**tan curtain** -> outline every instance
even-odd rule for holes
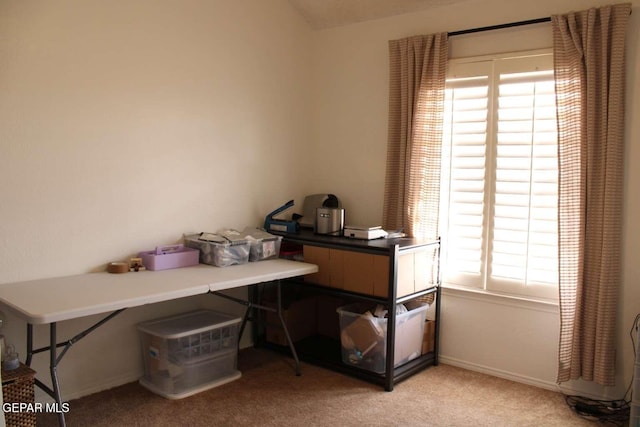
[[[402,229],[409,235],[432,239],[437,237],[439,201],[441,143],[445,81],[448,52],[447,32],[433,35],[418,36],[389,41],[390,67],[388,142],[383,217],[383,227],[388,230]]]
[[[560,316],[561,324],[559,350],[558,383],[579,378],[609,386],[614,385],[614,376],[617,298],[621,274],[621,246],[622,224],[625,60],[624,55],[625,32],[631,9],[631,4],[620,4],[552,17],[559,140],[559,196]]]

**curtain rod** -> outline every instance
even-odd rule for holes
[[[540,18],[497,25],[475,28],[457,31],[452,32],[448,32],[448,37],[474,33],[494,30],[514,27],[535,24],[540,23],[551,22],[551,17],[546,17],[544,18]]]
[[[503,24],[496,25],[469,29],[456,31],[447,33],[449,37],[480,32],[495,30],[528,25],[542,23],[551,22],[551,17],[544,17],[535,19],[520,21]],[[632,10],[630,10],[630,14],[632,14]]]

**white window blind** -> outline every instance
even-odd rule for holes
[[[451,61],[447,83],[443,144],[443,157],[441,223],[443,227],[443,279],[447,283],[483,289],[489,291],[557,300],[557,145],[554,85],[551,53],[537,52],[526,56],[508,56]]]

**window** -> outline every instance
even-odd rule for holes
[[[552,53],[538,51],[523,55],[508,55],[450,61],[446,88],[442,164],[441,223],[443,240],[443,282],[450,284],[521,296],[557,300],[558,261],[557,256],[557,192],[558,180],[556,119]]]

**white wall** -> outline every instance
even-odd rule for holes
[[[304,142],[308,140],[310,28],[285,0],[134,0],[61,0],[54,2],[31,0],[2,0],[0,10],[0,283],[104,270],[107,262],[126,259],[138,252],[178,241],[184,232],[260,226],[266,214],[288,200],[306,193],[299,176],[306,170]],[[214,303],[207,296],[128,310],[75,345],[59,366],[63,396],[67,399],[138,378],[142,368],[135,324],[139,321]],[[5,336],[25,355],[25,324],[10,315]],[[61,323],[59,337],[68,338],[99,320],[99,316]],[[47,376],[48,359],[38,354],[34,368]],[[47,327],[36,328],[39,344],[47,343]]]
[[[313,95],[313,131],[315,157],[324,158],[329,152],[332,166],[317,165],[315,171],[315,188],[328,188],[341,197],[346,208],[347,223],[380,223],[382,216],[384,174],[386,151],[388,99],[388,40],[414,35],[465,29],[538,18],[616,2],[603,0],[545,0],[515,3],[507,0],[475,0],[437,9],[320,31],[314,33],[316,86]],[[492,297],[445,288],[442,303],[441,340],[441,361],[553,389],[557,388],[555,382],[559,320],[557,307]],[[627,45],[628,83],[626,142],[626,174],[624,270],[621,286],[618,339],[618,371],[616,388],[604,388],[578,382],[564,384],[562,388],[605,397],[621,397],[631,378],[633,367],[633,353],[628,333],[635,316],[640,310],[639,268],[637,260],[640,256],[640,228],[635,219],[640,205],[640,171],[632,166],[640,159],[640,148],[637,143],[640,132],[640,58],[639,54],[640,1],[634,0]],[[551,47],[551,24],[537,25],[456,37],[450,40],[450,57],[457,57]]]

